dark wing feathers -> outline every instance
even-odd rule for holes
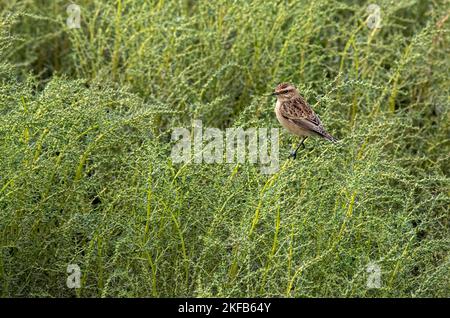
[[[284,117],[293,121],[298,121],[300,120],[302,124],[305,120],[310,122],[313,126],[317,126],[323,129],[322,124],[318,116],[314,112],[305,100],[301,97],[284,102],[281,106],[281,112]]]
[[[338,141],[326,131],[321,122],[319,118],[308,104],[303,97],[299,96],[298,97],[288,101],[284,101],[281,106],[281,113],[284,117],[293,122],[297,125],[306,129],[314,132],[326,139],[333,142]]]

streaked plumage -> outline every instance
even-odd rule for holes
[[[277,101],[275,107],[276,116],[281,125],[285,127],[287,130],[296,135],[304,138],[301,144],[302,146],[305,139],[310,136],[319,136],[332,142],[336,142],[336,139],[326,131],[318,116],[315,113],[311,107],[292,84],[286,83],[282,83],[277,86],[273,95],[277,95]],[[294,158],[298,148],[293,155]]]

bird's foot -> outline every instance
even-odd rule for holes
[[[297,152],[295,151],[291,151],[289,157],[290,159],[291,157],[294,161],[296,158]]]

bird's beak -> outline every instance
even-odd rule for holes
[[[274,92],[269,95],[271,96],[275,96],[279,94],[276,92]]]

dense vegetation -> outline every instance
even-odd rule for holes
[[[449,83],[449,1],[415,0],[379,1],[381,28],[368,28],[368,3],[352,1],[189,1],[77,0],[81,10],[81,29],[66,26],[68,1],[31,1],[5,0],[0,3],[0,296],[101,297],[247,296],[316,297],[449,297],[450,276]],[[329,131],[341,140],[337,145],[310,139],[295,161],[287,158],[295,138],[284,132],[280,135],[280,170],[273,175],[263,175],[256,164],[174,164],[171,159],[171,133],[174,127],[190,127],[193,119],[200,119],[206,127],[280,127],[273,113],[274,100],[266,95],[280,82],[293,82],[311,103]],[[69,289],[66,284],[68,264],[78,264],[81,270],[81,288]],[[380,267],[380,288],[367,288],[370,263]]]

